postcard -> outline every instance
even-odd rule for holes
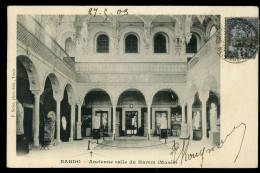
[[[57,168],[62,167],[77,168],[258,168],[258,75],[259,41],[259,8],[252,6],[103,6],[8,6],[8,10],[7,105],[7,167],[16,168]]]

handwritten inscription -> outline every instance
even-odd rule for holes
[[[123,9],[119,9],[115,12],[117,13],[109,12],[107,8],[104,9],[104,10],[97,8],[89,8],[88,13],[88,15],[95,17],[97,16],[95,15],[105,15],[106,17],[107,18],[103,21],[104,23],[107,19],[109,14],[110,15],[128,15],[129,11],[128,13],[128,8]]]
[[[178,151],[180,147],[178,143],[174,141],[173,145],[172,146],[172,152],[169,154],[173,155],[173,163],[177,164],[179,160],[181,164],[184,162],[186,162],[196,158],[201,158],[201,162],[200,164],[201,168],[203,166],[203,162],[205,158],[205,155],[215,151],[215,148],[222,148],[226,142],[236,129],[241,128],[243,128],[243,135],[241,139],[239,150],[234,161],[234,163],[235,163],[240,153],[242,146],[246,129],[246,124],[244,123],[242,123],[237,126],[235,126],[231,132],[226,135],[225,139],[220,141],[220,143],[215,144],[218,146],[209,148],[203,147],[199,150],[199,151],[191,153],[188,152],[189,148],[189,140],[183,140],[181,151],[179,154],[180,155],[177,155],[177,151]]]

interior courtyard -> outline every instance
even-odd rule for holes
[[[220,17],[211,15],[118,15],[110,16],[98,15],[94,16],[84,15],[17,15],[17,63],[17,89],[16,93],[17,99],[16,137],[17,143],[17,155],[25,155],[34,156],[40,154],[44,156],[53,151],[80,154],[87,149],[92,150],[125,150],[129,149],[166,150],[171,149],[173,141],[190,140],[190,145],[202,143],[214,147],[220,140],[220,58],[217,51],[220,46]]]

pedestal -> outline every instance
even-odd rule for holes
[[[86,136],[89,137],[91,136],[91,128],[86,128]]]
[[[188,127],[187,123],[182,123],[181,126],[181,132],[180,139],[188,139],[189,138]]]
[[[74,140],[82,140],[83,139],[81,135],[81,122],[79,122],[78,121],[77,126],[76,130],[77,128],[76,133],[76,139]]]
[[[209,131],[209,135],[210,143],[215,146],[218,144],[219,144],[220,140],[220,132],[218,131]]]
[[[198,141],[198,140],[202,140],[202,130],[193,129],[193,140]]]

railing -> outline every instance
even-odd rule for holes
[[[220,39],[219,41],[220,34],[220,30],[218,30],[208,41],[207,43],[202,46],[199,50],[188,63],[188,69],[190,69],[200,61],[202,61],[210,52],[211,51],[217,50],[217,49],[220,45],[219,46]]]
[[[142,63],[138,62],[137,63],[133,62],[126,62],[128,63],[120,62],[112,62],[108,63],[108,62],[104,63],[96,62],[85,62],[83,63],[76,63],[75,68],[76,72],[95,73],[139,73],[160,74],[186,74],[187,70],[187,63],[185,62],[176,62],[170,63],[172,62],[162,63],[152,63],[146,62]]]
[[[17,39],[23,42],[28,46],[31,47],[37,47],[41,49],[35,51],[41,55],[45,55],[46,57],[47,53],[50,57],[56,58],[50,55],[54,55],[59,58],[64,62],[70,67],[73,69],[75,68],[75,63],[60,45],[51,37],[41,25],[38,21],[35,20],[32,16],[28,15],[18,15],[17,26]],[[48,47],[46,48],[48,49],[44,48],[43,47]]]

